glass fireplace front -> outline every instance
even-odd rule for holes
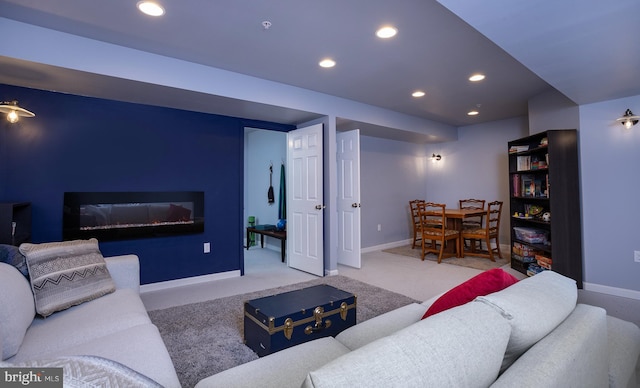
[[[64,196],[63,215],[63,240],[84,239],[94,237],[101,241],[123,240],[136,238],[159,237],[184,234],[204,233],[204,192],[66,192]]]

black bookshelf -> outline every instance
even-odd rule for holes
[[[578,287],[582,288],[583,271],[582,266],[582,248],[579,171],[577,130],[551,130],[508,142],[509,156],[510,211],[512,267],[525,274],[531,275],[541,270],[549,269],[576,280]],[[544,213],[550,213],[550,221],[543,217]]]

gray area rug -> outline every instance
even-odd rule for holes
[[[465,253],[465,257],[461,258],[455,257],[443,258],[441,262],[444,263],[482,270],[487,270],[501,267],[510,263],[509,252],[502,251],[502,258],[495,257],[495,262],[493,262],[488,258],[469,256],[471,255]],[[421,247],[412,248],[410,244],[402,246],[383,250],[383,252],[391,253],[405,256],[414,257],[420,260],[421,258]],[[431,253],[430,253],[425,256],[425,260],[433,261],[437,262],[437,256]]]
[[[356,319],[358,323],[397,308],[417,301],[411,298],[343,276],[331,276],[295,284],[276,288],[159,310],[149,311],[150,319],[158,328],[171,356],[181,383],[184,388],[191,388],[200,380],[211,375],[258,358],[256,354],[243,343],[243,305],[245,301],[320,284],[327,284],[357,295],[357,304]]]

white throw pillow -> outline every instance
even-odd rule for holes
[[[509,322],[512,328],[509,342],[502,365],[501,372],[505,370],[521,355],[537,342],[557,327],[574,310],[577,300],[577,286],[574,280],[552,271],[544,271],[525,279],[499,292],[476,298],[474,302],[479,302],[493,307]]]
[[[78,304],[95,299],[109,293],[115,291],[115,284],[112,279],[107,268],[106,263],[99,249],[97,240],[93,238],[89,240],[79,240],[38,244],[25,243],[20,246],[20,251],[26,258],[37,312],[44,317]]]
[[[2,360],[12,357],[18,352],[28,328],[31,324],[35,316],[34,298],[28,280],[14,267],[5,263],[0,263],[0,287],[2,287],[2,292],[0,292],[0,344],[2,352]]]

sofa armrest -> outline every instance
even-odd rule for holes
[[[622,320],[611,316],[607,316],[607,324],[609,355],[609,387],[614,388],[635,387],[639,382],[636,375],[636,371],[640,366],[640,328],[633,323]]]
[[[441,297],[448,291],[444,291],[432,297],[421,303],[425,308],[425,312]]]
[[[338,334],[335,338],[351,350],[357,349],[380,338],[383,338],[420,321],[427,309],[422,305],[417,303],[412,303],[407,305],[380,315],[358,324],[347,329]]]
[[[139,293],[140,289],[140,272],[139,259],[137,255],[129,254],[131,255],[123,255],[119,256],[105,257],[106,264],[111,276],[115,283],[117,289],[126,289],[124,288],[132,289]]]

